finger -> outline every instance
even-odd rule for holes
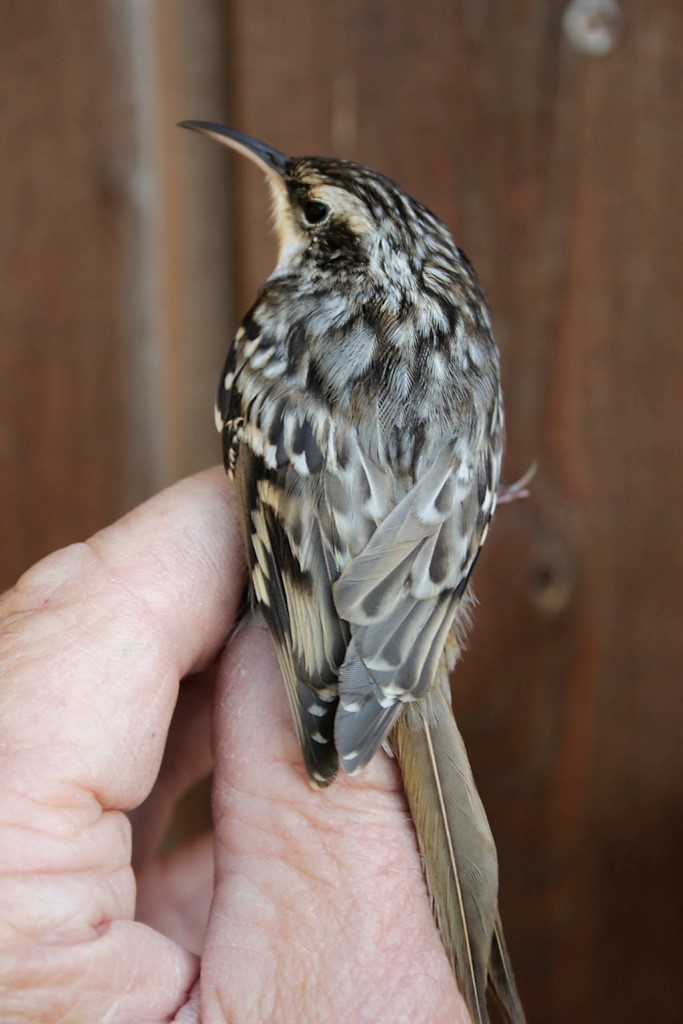
[[[134,807],[149,791],[156,775],[181,676],[210,662],[216,655],[242,597],[244,574],[240,539],[228,488],[221,473],[212,470],[167,490],[86,544],[64,549],[36,566],[0,602],[0,779],[0,820],[3,824],[0,863],[0,987],[17,1019],[71,1019],[76,998],[79,1020],[166,1021],[182,1006],[198,974],[197,958],[145,925],[132,922],[136,889],[130,867],[130,828],[123,814],[113,809]]]
[[[3,1020],[21,1022],[67,1021],[90,1022],[110,1021],[119,1024],[163,1024],[186,1004],[199,972],[197,958],[145,925],[113,920],[92,941],[73,944],[66,943],[32,944],[3,948],[0,963]]]
[[[181,676],[213,659],[223,641],[243,594],[244,576],[242,548],[231,493],[222,474],[214,470],[196,476],[163,492],[86,543],[53,554],[28,572],[0,603],[0,657],[5,665],[0,705],[6,762],[34,789],[39,785],[52,791],[62,783],[93,793],[103,807],[132,808],[147,795],[157,772]]]
[[[202,975],[204,1006],[219,1005],[228,1019],[317,1020],[321,1003],[332,1020],[468,1020],[432,919],[414,834],[395,765],[385,754],[379,755],[357,779],[339,778],[326,790],[313,790],[306,780],[269,634],[254,621],[232,640],[220,663],[214,727],[215,766],[216,894],[204,949]]]

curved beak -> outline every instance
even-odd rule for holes
[[[254,162],[272,178],[282,185],[282,177],[289,159],[284,154],[260,141],[243,133],[222,125],[214,123],[194,120],[180,121],[178,126],[187,128],[197,131],[238,152]]]

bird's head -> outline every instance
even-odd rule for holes
[[[314,279],[316,272],[366,276],[370,279],[391,281],[404,290],[412,286],[426,263],[449,263],[456,251],[450,235],[438,219],[384,176],[351,162],[319,157],[288,157],[264,143],[224,126],[200,121],[184,121],[181,125],[201,132],[251,159],[265,172],[272,192],[275,224],[279,245],[277,272],[286,273],[305,265]]]

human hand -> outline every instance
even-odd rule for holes
[[[340,778],[326,791],[313,791],[306,781],[270,638],[264,626],[252,618],[220,652],[241,601],[245,580],[241,540],[230,489],[221,470],[212,470],[173,486],[84,544],[67,548],[38,563],[0,601],[0,1021],[60,1024],[175,1022],[182,1024],[349,1022],[464,1022],[468,1019],[431,916],[414,835],[395,765],[382,753],[357,779]],[[158,862],[153,855],[175,801],[213,764],[214,832]]]

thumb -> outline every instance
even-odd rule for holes
[[[327,790],[314,790],[307,781],[270,635],[260,618],[251,619],[233,639],[219,665],[214,722],[215,773],[214,792],[216,890],[202,961],[202,1009],[208,1020],[220,1007],[221,1018],[238,1024],[252,1020],[319,1022],[321,1004],[329,1021],[397,1021],[467,1021],[467,1017],[432,918],[412,825],[395,763],[382,752],[358,778],[339,777]]]

